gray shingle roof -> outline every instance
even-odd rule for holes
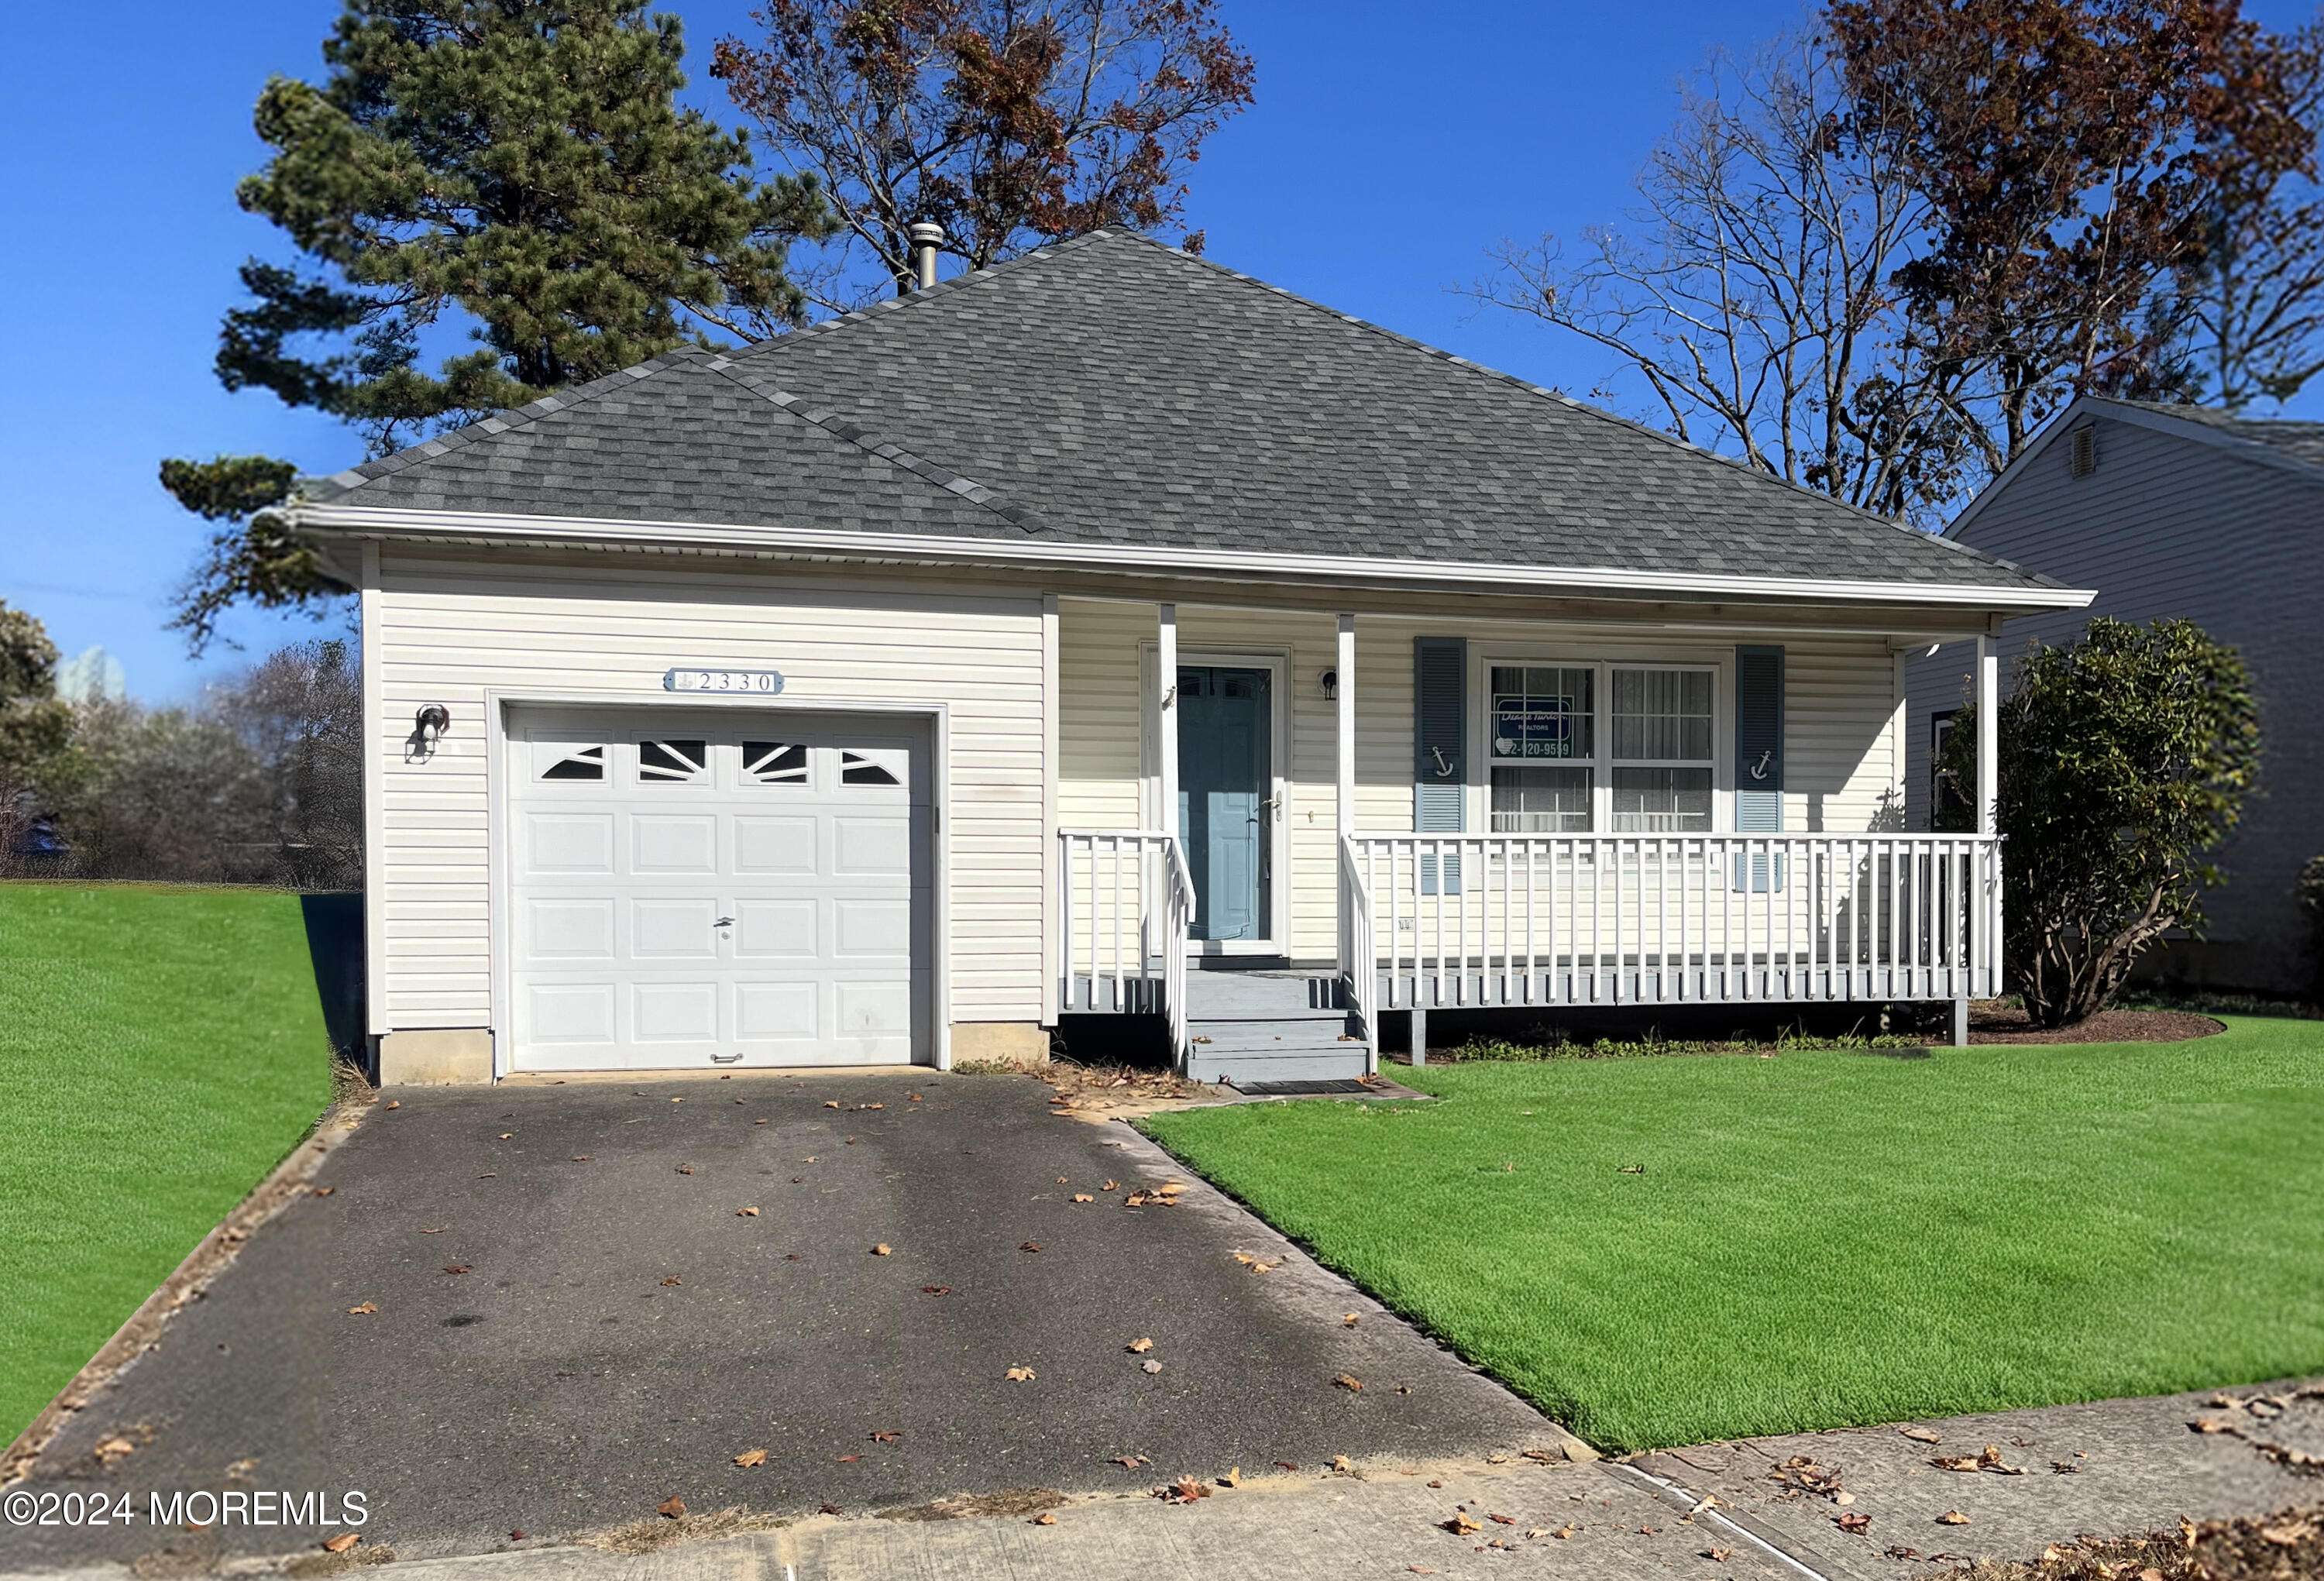
[[[2122,402],[2181,420],[2193,421],[2240,439],[2264,445],[2314,466],[2324,467],[2324,423],[2296,419],[2245,418],[2209,409],[2183,404],[2139,401]]]
[[[1637,426],[1132,235],[1100,232],[911,297],[733,354],[678,353],[340,475],[325,492],[335,503],[735,525],[840,526],[864,530],[1712,575],[1783,576],[2018,588],[2055,585],[2029,571],[1868,515]]]

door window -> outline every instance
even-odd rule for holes
[[[1260,940],[1271,935],[1271,670],[1257,667],[1188,666],[1178,671],[1180,781],[1177,822],[1196,890],[1197,905],[1191,937],[1211,940]]]

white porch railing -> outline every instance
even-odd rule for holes
[[[1167,1013],[1173,1052],[1182,1062],[1188,1050],[1185,1001],[1186,945],[1196,904],[1193,880],[1179,842],[1168,833],[1151,831],[1061,830],[1058,872],[1059,942],[1056,965],[1056,1008],[1061,1012]]]
[[[1379,1043],[1377,1006],[1379,980],[1374,970],[1351,970],[1351,963],[1375,963],[1379,961],[1375,938],[1371,890],[1363,869],[1364,861],[1355,840],[1343,836],[1340,841],[1337,911],[1340,974],[1348,1009],[1357,1017],[1365,1040],[1367,1074],[1378,1071]]]
[[[1370,1029],[1379,1010],[1434,1007],[1984,998],[2000,992],[2001,878],[1997,840],[1981,835],[1355,835],[1342,839],[1341,964]],[[1370,959],[1373,980],[1351,966]]]

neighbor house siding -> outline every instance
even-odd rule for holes
[[[1408,832],[1414,827],[1413,639],[1421,636],[1462,636],[1469,640],[1471,703],[1484,666],[1495,656],[1537,652],[1726,664],[1735,643],[1621,625],[1474,620],[1450,608],[1443,616],[1360,616],[1356,622],[1357,826],[1360,832]],[[1786,831],[1846,832],[1901,827],[1902,788],[1897,783],[1895,665],[1886,639],[1799,636],[1741,639],[1780,642],[1786,648]],[[1290,952],[1300,961],[1328,961],[1336,951],[1336,705],[1321,693],[1321,675],[1336,665],[1336,620],[1327,614],[1179,604],[1178,643],[1184,656],[1211,650],[1286,654],[1292,737],[1285,807],[1292,880]],[[1143,779],[1152,772],[1141,735],[1150,702],[1141,694],[1142,653],[1156,641],[1154,606],[1065,598],[1059,602],[1060,768],[1059,823],[1065,827],[1133,828],[1159,815],[1144,804]],[[1467,829],[1489,832],[1486,756],[1471,730]],[[1729,754],[1720,751],[1717,784],[1728,790]],[[1721,742],[1732,698],[1721,688]]]
[[[1987,496],[1959,534],[1959,540],[2098,594],[2089,610],[2011,621],[1999,641],[2006,691],[2009,662],[2033,641],[2068,641],[2096,614],[2142,623],[2163,617],[2187,618],[2239,649],[2252,671],[2262,703],[2264,750],[2259,793],[2248,803],[2243,827],[2218,855],[2229,880],[2209,898],[2211,947],[2177,951],[2171,969],[2232,986],[2300,991],[2313,986],[2305,927],[2290,889],[2301,862],[2324,850],[2324,730],[2315,725],[2313,701],[2324,688],[2324,648],[2316,640],[2324,598],[2324,475],[2255,460],[2218,445],[2101,415],[2096,419],[2098,470],[2076,479],[2061,437]],[[1929,814],[1931,717],[1960,704],[1963,679],[1973,666],[1973,645],[1960,642],[1910,664],[1907,795],[1913,827],[1926,827]]]
[[[688,661],[781,671],[787,701],[948,704],[947,810],[951,1010],[955,1021],[1034,1021],[1042,1015],[1043,665],[1040,596],[947,593],[934,576],[639,565],[639,561],[561,566],[391,549],[382,556],[374,642],[384,711],[372,722],[385,803],[383,849],[375,855],[387,970],[374,1030],[484,1026],[492,1024],[486,694],[586,694],[665,703],[664,671]],[[455,725],[426,761],[406,759],[413,712],[429,701],[448,705]]]

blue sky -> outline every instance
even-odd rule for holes
[[[9,150],[0,285],[11,376],[0,383],[0,599],[40,615],[67,655],[100,643],[124,661],[131,692],[153,702],[188,697],[206,676],[317,629],[308,620],[242,613],[227,624],[247,650],[194,662],[162,622],[203,536],[154,481],[160,457],[261,450],[327,473],[361,459],[361,444],[342,426],[255,393],[226,394],[210,373],[219,313],[236,299],[235,266],[250,253],[287,258],[272,228],[235,207],[234,183],[263,160],[248,112],[269,74],[319,75],[318,46],[338,8],[337,0],[236,0],[229,6],[131,1],[26,8],[14,22],[0,82],[0,133]],[[1480,273],[1490,244],[1618,217],[1644,153],[1673,119],[1676,83],[1717,44],[1743,47],[1798,22],[1803,12],[1784,0],[1613,5],[1493,0],[1421,5],[1381,0],[1224,0],[1229,24],[1259,60],[1259,104],[1215,137],[1196,170],[1189,221],[1207,230],[1211,258],[1483,363],[1581,392],[1607,373],[1603,355],[1512,315],[1478,312],[1451,289]],[[706,76],[711,41],[749,28],[747,0],[678,0],[697,80],[689,97],[724,114],[723,94]],[[2255,0],[2246,10],[2279,28],[2311,14],[2299,0]]]

